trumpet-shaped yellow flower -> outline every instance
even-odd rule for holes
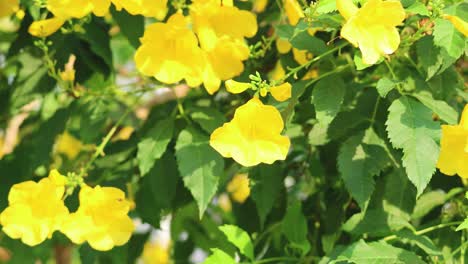
[[[264,105],[258,98],[254,97],[245,104],[236,109],[233,119],[216,130],[211,134],[210,145],[223,156],[228,158],[232,157],[235,161],[244,166],[254,166],[260,163],[272,164],[275,160],[283,160],[286,158],[290,144],[289,138],[280,134],[284,127],[282,118],[278,110],[272,106]]]
[[[169,262],[169,257],[168,248],[167,248],[156,242],[147,242],[144,246],[144,247],[142,255],[142,260],[143,264],[168,264]]]
[[[129,240],[134,228],[134,224],[127,214],[130,208],[130,204],[125,198],[124,192],[116,188],[110,187],[103,187],[97,186],[93,188],[85,185],[81,187],[79,195],[80,204],[77,212],[70,214],[63,223],[60,230],[69,237],[72,242],[79,244],[87,241],[91,247],[97,250],[105,251],[124,244]]]
[[[441,150],[437,166],[442,173],[451,176],[457,174],[463,178],[468,178],[468,104],[462,113],[461,120],[459,125],[442,125]]]
[[[291,96],[292,92],[292,88],[291,84],[286,82],[280,85],[276,86],[270,88],[270,92],[273,97],[278,101],[282,102],[287,100],[292,97]]]
[[[203,78],[204,86],[211,95],[218,90],[221,83],[221,81],[230,79],[240,74],[244,69],[243,61],[247,60],[250,52],[244,38],[254,36],[257,31],[257,22],[254,14],[248,11],[240,10],[236,7],[232,6],[232,2],[226,1],[222,2],[218,0],[194,0],[189,12],[193,20],[194,30],[198,37],[201,47],[205,53],[207,63]]]
[[[298,2],[297,0],[283,0],[283,2],[284,8],[290,24],[292,25],[296,25],[299,21],[300,19],[304,17],[304,14],[302,8]]]
[[[233,200],[239,203],[244,203],[246,199],[250,196],[250,189],[249,182],[250,182],[247,174],[238,174],[233,177],[233,179],[228,183],[227,188],[227,190],[230,194]]]
[[[55,170],[50,172],[49,177],[42,179],[38,182],[28,181],[13,185],[9,193],[8,198],[9,206],[0,214],[0,222],[3,227],[3,231],[10,237],[14,239],[20,239],[25,244],[32,246],[38,245],[48,238],[51,238],[53,232],[59,229],[62,222],[67,216],[69,212],[62,199],[65,191],[65,177],[61,175]]]
[[[186,18],[181,13],[176,13],[170,17],[167,23],[155,23],[149,26],[145,31],[144,35],[141,39],[142,44],[135,53],[135,62],[139,71],[145,75],[153,76],[158,80],[167,84],[173,84],[185,79],[188,85],[192,87],[199,86],[202,82],[202,78],[205,67],[205,60],[202,51],[198,46],[198,41],[194,33],[188,27]]]
[[[53,18],[47,19],[33,22],[30,26],[28,30],[29,33],[34,36],[39,37],[46,37],[56,32],[65,22],[65,20],[61,18],[55,17]]]
[[[363,62],[370,65],[376,63],[382,55],[395,53],[400,43],[400,36],[396,28],[405,18],[405,11],[400,1],[392,0],[387,1],[377,0],[368,0],[359,10],[352,2],[352,0],[337,0],[337,7],[339,11],[346,20],[346,22],[341,31],[341,36],[351,42],[354,46],[359,47],[362,53]]]
[[[451,22],[455,27],[457,30],[464,34],[465,38],[466,37],[468,36],[468,22],[466,22],[459,17],[457,16],[448,15],[444,15],[444,18]]]
[[[59,17],[64,19],[73,18],[81,18],[87,15],[91,12],[98,16],[105,16],[108,12],[111,2],[110,0],[48,0],[46,8],[54,14],[54,16]]]
[[[19,10],[19,0],[1,0],[0,3],[0,18],[3,17],[9,16],[13,14]]]
[[[66,132],[64,133],[58,137],[56,144],[56,149],[57,153],[63,154],[65,155],[71,160],[75,159],[82,149],[83,147],[83,143],[71,135],[67,132]]]
[[[130,14],[135,15],[142,15],[148,17],[154,17],[159,20],[163,20],[166,15],[168,10],[167,5],[167,0],[112,0],[113,4],[115,5],[117,10],[121,10],[123,8],[127,10]]]

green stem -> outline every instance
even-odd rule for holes
[[[326,73],[320,75],[316,78],[308,82],[305,87],[309,87],[311,85],[328,76],[332,75],[336,73],[338,73],[352,66],[349,64],[345,65],[343,65],[335,68],[334,70],[326,72]]]
[[[260,264],[276,262],[281,261],[293,262],[297,263],[298,259],[297,258],[287,257],[272,257],[274,258],[269,258],[261,260],[256,261],[253,263],[258,264]]]
[[[348,43],[347,42],[343,42],[334,48],[318,56],[307,62],[306,63],[294,68],[290,69],[290,70],[281,80],[282,83],[290,77],[295,75],[296,74],[301,70],[309,67],[316,62],[329,55],[332,54],[338,50],[339,50],[348,45]]]
[[[461,224],[462,222],[460,221],[456,221],[458,222],[452,222],[440,224],[423,229],[418,231],[414,232],[415,235],[422,235],[433,231],[447,227],[448,227]],[[384,241],[390,241],[395,239],[398,237],[395,235],[390,235],[392,236],[388,236],[382,239]]]
[[[378,96],[374,107],[373,113],[371,119],[371,124],[372,126],[375,122],[375,120],[378,109],[380,101],[380,96]]]

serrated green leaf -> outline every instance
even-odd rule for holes
[[[458,123],[458,112],[450,106],[444,101],[436,100],[432,97],[431,93],[426,91],[420,91],[411,95],[416,98],[422,103],[429,108],[435,113],[443,120],[449,124],[454,125]]]
[[[312,128],[308,135],[308,139],[309,143],[310,144],[314,146],[319,146],[327,144],[329,141],[327,134],[328,129],[328,125],[327,124],[317,123]]]
[[[167,146],[171,140],[173,134],[174,124],[174,119],[171,117],[160,121],[156,123],[152,129],[143,136],[142,140],[138,143],[138,147],[137,158],[140,171],[141,175],[145,175],[153,166],[154,162],[162,156],[166,150]]]
[[[327,47],[326,43],[322,40],[309,34],[310,33],[306,30],[305,30],[294,35],[290,40],[291,45],[295,48],[301,50],[306,50],[310,52],[315,55],[319,55],[327,51]]]
[[[226,121],[226,119],[222,113],[213,108],[205,108],[197,107],[189,110],[194,111],[190,113],[190,115],[191,119],[200,125],[206,132],[211,133],[217,128],[223,125]]]
[[[424,16],[428,16],[430,15],[429,11],[426,6],[422,3],[418,1],[415,1],[414,3],[409,6],[405,8],[407,12],[415,14],[423,15]]]
[[[307,226],[307,222],[302,212],[301,202],[296,201],[288,207],[287,211],[282,223],[282,231],[288,239],[292,247],[298,248],[302,251],[302,255],[305,255],[310,249],[310,244],[307,238],[308,230]]]
[[[375,264],[382,263],[410,263],[415,264],[424,263],[418,256],[411,252],[400,248],[394,247],[390,245],[383,241],[367,243],[361,240],[351,245],[341,252],[339,256],[334,260],[329,263],[338,263],[341,261],[348,261],[353,263],[364,264],[370,263]]]
[[[432,120],[432,111],[422,104],[405,96],[403,96],[393,102],[389,109],[388,119],[386,123],[388,135],[393,146],[399,149],[403,149],[404,155],[402,161],[409,179],[416,186],[418,195],[420,195],[431,179],[435,169],[439,154],[439,146],[434,140],[440,138],[440,125]]]
[[[250,178],[253,183],[251,190],[251,195],[256,205],[260,220],[262,226],[265,221],[267,216],[275,203],[280,191],[283,186],[283,178],[281,168],[277,165],[267,165],[261,164],[252,169],[249,174]]]
[[[254,249],[253,244],[249,235],[245,231],[238,227],[233,225],[224,225],[218,228],[226,235],[226,236],[229,241],[230,242],[236,246],[243,255],[247,256],[250,260],[254,260]]]
[[[203,264],[235,264],[236,262],[232,257],[221,250],[217,249],[212,249],[210,250],[214,253],[207,258],[206,258]]]
[[[385,98],[388,93],[396,87],[396,83],[393,81],[389,79],[384,77],[385,78],[381,78],[377,83],[377,84],[376,88],[380,96],[380,97]]]
[[[415,207],[416,201],[416,190],[407,177],[402,169],[396,169],[386,177],[384,193],[383,200],[383,208],[389,215],[393,219],[397,218],[406,221],[410,221],[411,215]]]
[[[374,190],[374,181],[373,176],[378,175],[385,167],[389,161],[388,156],[383,146],[384,142],[375,133],[372,128],[371,128],[349,139],[341,146],[338,157],[338,169],[346,187],[352,196],[358,203],[361,208],[365,209],[370,198]]]
[[[319,0],[316,7],[315,11],[320,14],[330,13],[337,10],[336,4],[336,0]]]
[[[204,212],[217,190],[219,179],[222,176],[224,168],[224,160],[209,144],[209,138],[193,128],[189,127],[180,133],[176,145],[176,154],[179,171],[183,179],[185,185],[191,192],[198,205],[200,218],[201,218]]]
[[[462,33],[459,32],[450,21],[443,19],[437,18],[434,23],[434,29],[433,33],[435,46],[436,45],[445,50],[446,50],[449,55],[454,58],[459,58],[463,54],[465,46],[465,38]]]
[[[434,45],[433,36],[425,36],[419,40],[416,44],[416,49],[418,61],[421,65],[425,71],[427,76],[426,80],[431,79],[434,75],[438,73],[443,63],[443,57],[440,51],[440,48]]]
[[[344,97],[346,88],[344,83],[342,79],[336,75],[327,77],[326,77],[319,81],[315,86],[312,93],[312,101],[315,107],[316,113],[316,117],[319,122],[323,124],[330,124],[333,120],[340,110]]]

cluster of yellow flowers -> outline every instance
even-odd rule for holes
[[[128,216],[130,204],[125,198],[125,193],[116,188],[97,186],[93,188],[81,182],[79,197],[80,206],[76,212],[70,213],[64,202],[66,196],[69,192],[68,188],[71,184],[68,178],[62,175],[56,170],[52,170],[48,177],[42,179],[38,182],[28,181],[14,185],[10,190],[8,197],[9,206],[0,214],[0,223],[3,227],[3,231],[12,238],[19,239],[24,243],[31,246],[37,245],[51,237],[56,230],[63,233],[75,243],[88,242],[95,250],[109,250],[116,246],[125,244],[129,239],[134,229],[133,221]]]
[[[45,37],[50,35],[57,31],[67,20],[74,18],[82,18],[92,13],[98,16],[105,16],[109,11],[112,2],[118,10],[124,9],[134,15],[142,15],[150,17],[154,17],[161,20],[166,16],[167,10],[167,0],[48,0],[46,7],[54,16],[53,18],[37,21],[31,24],[29,30],[30,34],[39,37]]]

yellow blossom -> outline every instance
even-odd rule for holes
[[[129,139],[134,132],[136,130],[132,127],[130,126],[126,126],[124,127],[118,131],[118,133],[114,136],[112,140],[115,141],[122,140],[124,141]]]
[[[286,74],[284,69],[281,64],[281,62],[279,59],[276,64],[274,69],[270,72],[270,78],[274,80],[278,80],[282,79],[285,75]]]
[[[298,2],[297,0],[283,0],[284,8],[290,24],[295,25],[299,22],[300,18],[304,18],[304,14],[302,8]]]
[[[395,53],[400,43],[400,36],[396,28],[405,18],[405,11],[400,1],[392,0],[387,1],[377,0],[368,0],[359,10],[352,2],[352,0],[337,0],[337,7],[339,11],[346,20],[346,22],[341,31],[341,36],[351,42],[354,46],[359,47],[362,53],[363,62],[370,65],[376,63],[382,55]]]
[[[53,232],[59,229],[62,222],[67,216],[69,212],[62,199],[65,191],[65,186],[66,179],[55,170],[52,170],[47,178],[43,178],[38,182],[28,181],[13,185],[9,193],[8,198],[9,206],[0,214],[0,222],[3,227],[3,231],[10,237],[14,239],[21,239],[22,242],[30,246],[38,245],[48,238],[51,238]]]
[[[306,50],[301,50],[294,48],[293,49],[293,56],[296,62],[297,62],[301,65],[302,65],[308,62],[313,58],[313,54]]]
[[[461,117],[460,125],[442,125],[441,150],[437,166],[442,173],[452,176],[456,174],[463,178],[468,178],[468,105],[466,105]]]
[[[257,31],[257,24],[255,16],[251,11],[240,10],[236,7],[232,6],[232,2],[228,1],[222,2],[218,0],[194,0],[190,8],[190,14],[193,20],[193,28],[199,39],[201,48],[203,49],[207,63],[203,77],[204,86],[211,95],[219,89],[221,81],[230,79],[242,73],[244,69],[243,61],[248,59],[250,51],[244,39],[246,37],[253,37]]]
[[[228,158],[232,157],[235,161],[244,166],[254,166],[260,163],[272,164],[275,160],[283,160],[286,158],[290,144],[289,138],[280,134],[284,128],[284,124],[280,113],[275,107],[263,104],[258,98],[254,97],[245,104],[236,109],[233,119],[216,130],[211,134],[210,145],[223,156]]]
[[[176,13],[170,17],[166,23],[155,23],[149,26],[145,31],[144,36],[140,39],[142,44],[135,53],[135,62],[139,71],[145,75],[153,76],[158,80],[167,84],[173,84],[185,79],[188,85],[192,87],[199,86],[202,82],[202,77],[205,66],[205,62],[202,51],[198,46],[198,42],[196,36],[188,27],[186,18],[181,13]]]
[[[64,221],[60,230],[74,243],[79,244],[87,241],[92,248],[102,251],[110,250],[115,246],[119,246],[125,244],[129,239],[134,229],[134,225],[128,214],[130,208],[130,204],[125,198],[124,192],[116,188],[110,187],[103,187],[97,186],[93,188],[85,185],[80,188],[79,199],[80,204],[78,210],[74,213],[70,214]]]
[[[218,204],[221,209],[225,212],[231,212],[232,210],[232,205],[231,201],[229,197],[226,193],[223,193],[219,195],[218,200]]]
[[[292,87],[290,83],[287,82],[280,85],[276,86],[270,88],[270,92],[273,97],[278,101],[282,102],[287,100],[290,98],[291,98],[292,91]]]
[[[248,198],[250,194],[249,179],[247,174],[236,174],[228,184],[227,187],[227,191],[230,193],[233,200],[239,203],[244,203],[247,198]]]
[[[83,146],[82,142],[77,139],[67,132],[64,133],[58,137],[56,144],[56,149],[57,153],[63,154],[65,155],[71,160],[75,159],[83,148]]]
[[[92,12],[98,16],[105,16],[108,12],[111,2],[110,0],[48,0],[46,8],[54,14],[54,16],[66,19],[71,18],[82,18]]]
[[[36,21],[31,24],[28,30],[29,33],[34,36],[39,37],[46,37],[54,33],[61,28],[61,27],[65,22],[65,20],[61,18],[54,17],[54,18]]]
[[[1,0],[0,3],[0,18],[3,17],[9,16],[18,11],[19,7],[19,0]]]
[[[268,0],[254,0],[253,5],[253,11],[259,13],[263,12],[268,4]]]
[[[444,15],[443,17],[452,23],[457,30],[464,34],[465,38],[466,37],[468,36],[468,22],[466,22],[459,17],[457,16],[448,15]]]
[[[142,15],[148,17],[154,17],[159,20],[163,20],[166,15],[168,10],[167,5],[167,0],[112,0],[113,4],[115,5],[117,10],[121,10],[123,8],[127,10],[130,14],[135,15]]]
[[[249,83],[238,82],[233,80],[227,80],[225,83],[226,88],[228,92],[235,94],[238,94],[243,92],[251,87],[251,84]]]
[[[169,257],[168,248],[163,246],[159,243],[155,242],[147,242],[144,246],[144,247],[142,255],[142,260],[143,264],[168,264],[169,262]]]
[[[288,40],[286,39],[281,38],[277,38],[275,44],[276,42],[276,45],[277,49],[280,54],[285,54],[289,52],[291,50],[292,46]]]

